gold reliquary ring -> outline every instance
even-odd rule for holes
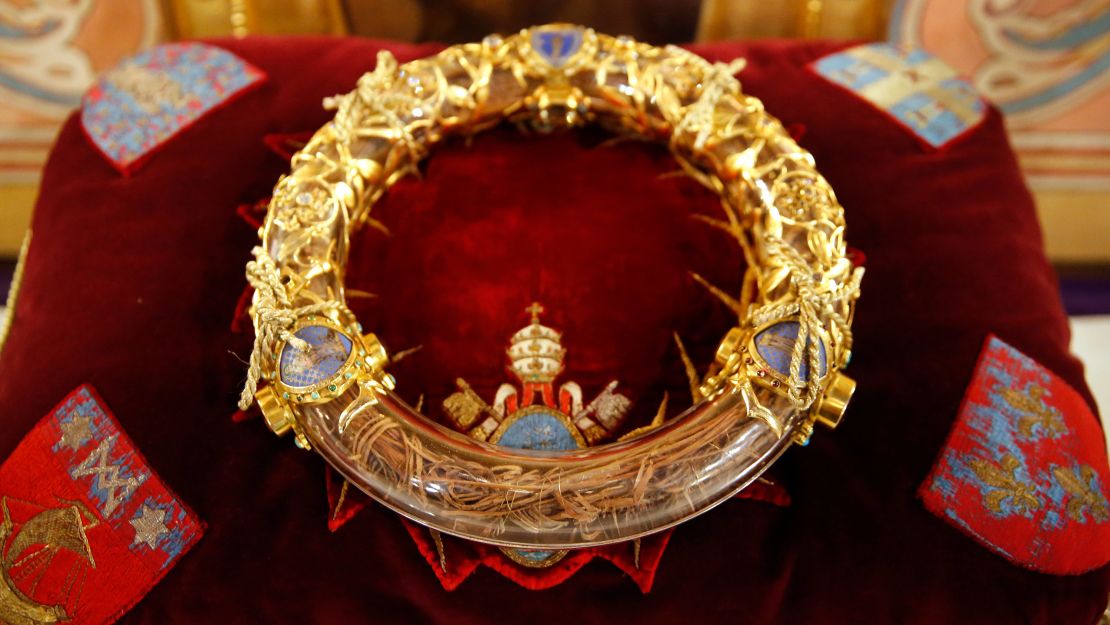
[[[399,65],[388,52],[380,52],[375,70],[362,76],[353,92],[327,100],[337,113],[293,158],[291,172],[278,182],[247,275],[255,290],[252,308],[256,339],[241,405],[257,401],[274,432],[293,432],[299,446],[316,450],[353,484],[398,513],[434,529],[476,541],[520,548],[576,548],[632,539],[673,526],[713,507],[751,483],[793,443],[807,443],[815,423],[836,426],[855,385],[840,372],[850,358],[852,313],[863,271],[846,257],[843,210],[810,156],[733,76],[742,63],[715,64],[678,47],[657,47],[571,25],[554,24],[447,48],[435,56]],[[469,135],[506,121],[545,131],[594,123],[620,134],[664,142],[687,173],[720,195],[727,218],[719,221],[742,248],[749,267],[737,303],[737,325],[726,335],[690,409],[667,423],[618,442],[561,453],[512,449],[474,440],[431,421],[395,395],[387,352],[373,334],[364,332],[346,305],[343,282],[351,232],[371,221],[371,208],[395,181],[414,170],[433,145],[450,136]]]

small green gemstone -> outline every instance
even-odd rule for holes
[[[303,396],[301,395],[297,395],[296,398],[297,401],[303,401]]]
[[[287,399],[286,400],[290,399],[290,395],[288,392],[284,392],[286,393],[283,393],[283,399]]]
[[[337,386],[334,384],[332,384],[328,386],[328,389],[333,392],[334,392],[337,390]]]
[[[312,399],[319,399],[320,397],[319,393],[317,392],[312,392],[311,395]]]
[[[348,372],[344,374],[344,378],[347,379],[351,379],[354,375],[353,373],[349,372]]]

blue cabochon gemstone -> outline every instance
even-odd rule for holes
[[[281,352],[279,369],[281,382],[287,386],[295,388],[311,387],[336,375],[347,360],[352,350],[352,340],[343,333],[322,325],[308,325],[295,332],[295,336],[308,344],[309,349],[302,349],[287,343]]]
[[[582,44],[583,38],[582,30],[578,28],[559,28],[533,31],[531,38],[532,48],[550,65],[557,68],[561,67],[578,51]]]
[[[521,416],[510,424],[495,444],[513,448],[535,450],[571,450],[579,448],[578,442],[569,430],[565,421],[554,414],[544,411],[537,411]]]
[[[796,321],[782,321],[768,327],[756,334],[754,341],[755,347],[759,355],[767,364],[771,368],[784,376],[789,376],[792,353],[800,330],[800,324]],[[824,343],[818,341],[818,362],[819,368],[818,377],[824,376],[827,369],[827,358]],[[804,381],[809,379],[808,357],[803,357],[799,371],[799,378]]]

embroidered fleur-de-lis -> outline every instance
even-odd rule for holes
[[[981,458],[973,458],[968,463],[980,481],[991,489],[984,489],[983,505],[996,514],[1003,514],[1002,503],[1008,499],[1012,508],[1019,513],[1032,512],[1041,508],[1042,503],[1035,493],[1033,486],[1017,478],[1017,471],[1021,466],[1020,461],[1011,454],[1005,454],[998,465]]]
[[[1067,428],[1057,409],[1047,404],[1044,400],[1045,388],[1035,384],[1029,384],[1022,392],[1011,388],[1002,390],[1001,394],[1004,400],[1014,409],[1024,414],[1018,421],[1018,430],[1025,438],[1032,438],[1037,425],[1050,439],[1067,432]]]
[[[1085,522],[1084,509],[1099,523],[1110,520],[1110,506],[1105,495],[1097,488],[1097,473],[1092,467],[1085,465],[1080,465],[1076,471],[1066,467],[1056,466],[1051,469],[1057,483],[1071,495],[1065,507],[1068,516],[1076,522]]]

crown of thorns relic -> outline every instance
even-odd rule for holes
[[[483,542],[523,548],[572,548],[630,539],[670,527],[712,507],[756,479],[792,442],[807,443],[815,423],[838,424],[855,384],[840,372],[850,357],[852,313],[863,271],[846,258],[843,211],[810,156],[733,76],[739,65],[713,64],[679,47],[657,47],[571,25],[549,25],[449,48],[432,57],[400,65],[386,52],[351,93],[333,99],[336,114],[292,160],[292,172],[278,182],[247,276],[255,289],[252,310],[256,336],[242,406],[257,401],[274,432],[294,431],[298,446],[315,449],[351,482],[394,511],[437,530]],[[507,120],[543,131],[589,124],[665,143],[686,172],[721,196],[726,218],[713,223],[733,235],[748,261],[742,292],[734,298],[738,324],[722,340],[713,366],[695,393],[695,405],[670,422],[619,442],[569,451],[541,452],[493,446],[432,423],[395,395],[385,350],[373,334],[365,334],[345,303],[343,280],[351,232],[371,222],[375,202],[446,137],[476,133]],[[549,380],[561,372],[563,355],[558,333],[536,322],[521,332],[540,332],[541,353],[510,353],[513,369],[524,379]]]

